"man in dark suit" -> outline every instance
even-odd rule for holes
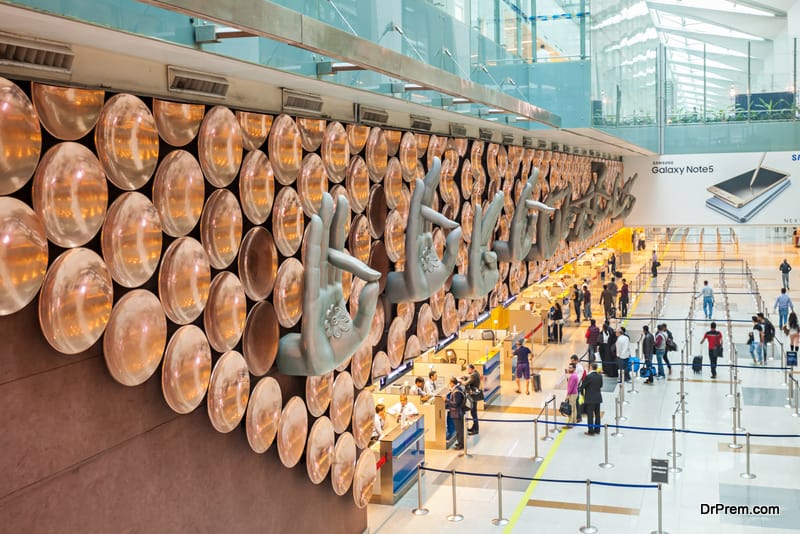
[[[590,365],[590,371],[581,384],[581,390],[584,397],[584,403],[586,407],[588,430],[585,435],[596,435],[600,433],[600,406],[602,402],[602,385],[603,381],[602,376],[597,371],[598,366],[595,362]]]
[[[455,428],[457,440],[455,446],[455,450],[464,450],[464,426],[465,404],[465,394],[462,386],[456,377],[451,377],[449,382],[451,391],[447,394],[445,404],[448,411],[448,415],[453,422]]]

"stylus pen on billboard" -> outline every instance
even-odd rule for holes
[[[756,168],[751,179],[749,187],[752,192],[753,183],[754,184],[761,168],[766,155],[766,151],[762,155]]]

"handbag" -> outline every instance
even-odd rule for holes
[[[572,412],[572,408],[568,400],[565,399],[560,405],[559,410],[559,411],[563,416],[567,417],[571,416]]]
[[[467,391],[467,395],[475,402],[484,400],[484,393],[482,389],[478,388],[469,388]]]
[[[640,367],[640,359],[634,356],[629,358],[628,363],[629,361],[629,371],[638,372]]]

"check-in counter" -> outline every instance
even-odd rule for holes
[[[437,391],[437,395],[422,403],[421,396],[413,395],[408,395],[408,401],[416,407],[425,420],[424,433],[425,448],[443,450],[447,448],[447,415],[444,397],[449,389],[445,387]],[[387,390],[373,392],[373,396],[376,405],[382,402],[388,410],[398,403],[401,395],[389,392],[387,387]],[[396,424],[395,416],[387,413],[387,420],[392,425]]]
[[[532,337],[532,332],[516,332],[507,334],[502,342],[501,365],[501,380],[511,380],[515,379],[516,362],[514,355],[514,349],[518,341],[525,340],[525,344],[530,346],[530,340],[526,338]]]
[[[498,347],[494,347],[494,349],[486,356],[476,361],[472,362],[476,369],[481,374],[482,380],[482,387],[484,395],[483,404],[489,404],[500,395],[502,361],[501,360],[502,350]],[[484,407],[479,403],[479,410]]]
[[[416,471],[420,463],[424,461],[425,447],[425,417],[420,415],[405,426],[396,425],[387,432],[375,443],[371,446],[380,467],[373,489],[373,496],[371,502],[392,505],[396,503],[414,483]]]

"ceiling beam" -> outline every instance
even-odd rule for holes
[[[684,6],[654,2],[648,2],[649,7],[658,11],[692,19],[730,30],[748,34],[763,38],[773,40],[786,26],[786,17],[774,16],[775,17],[736,13],[726,11]]]

